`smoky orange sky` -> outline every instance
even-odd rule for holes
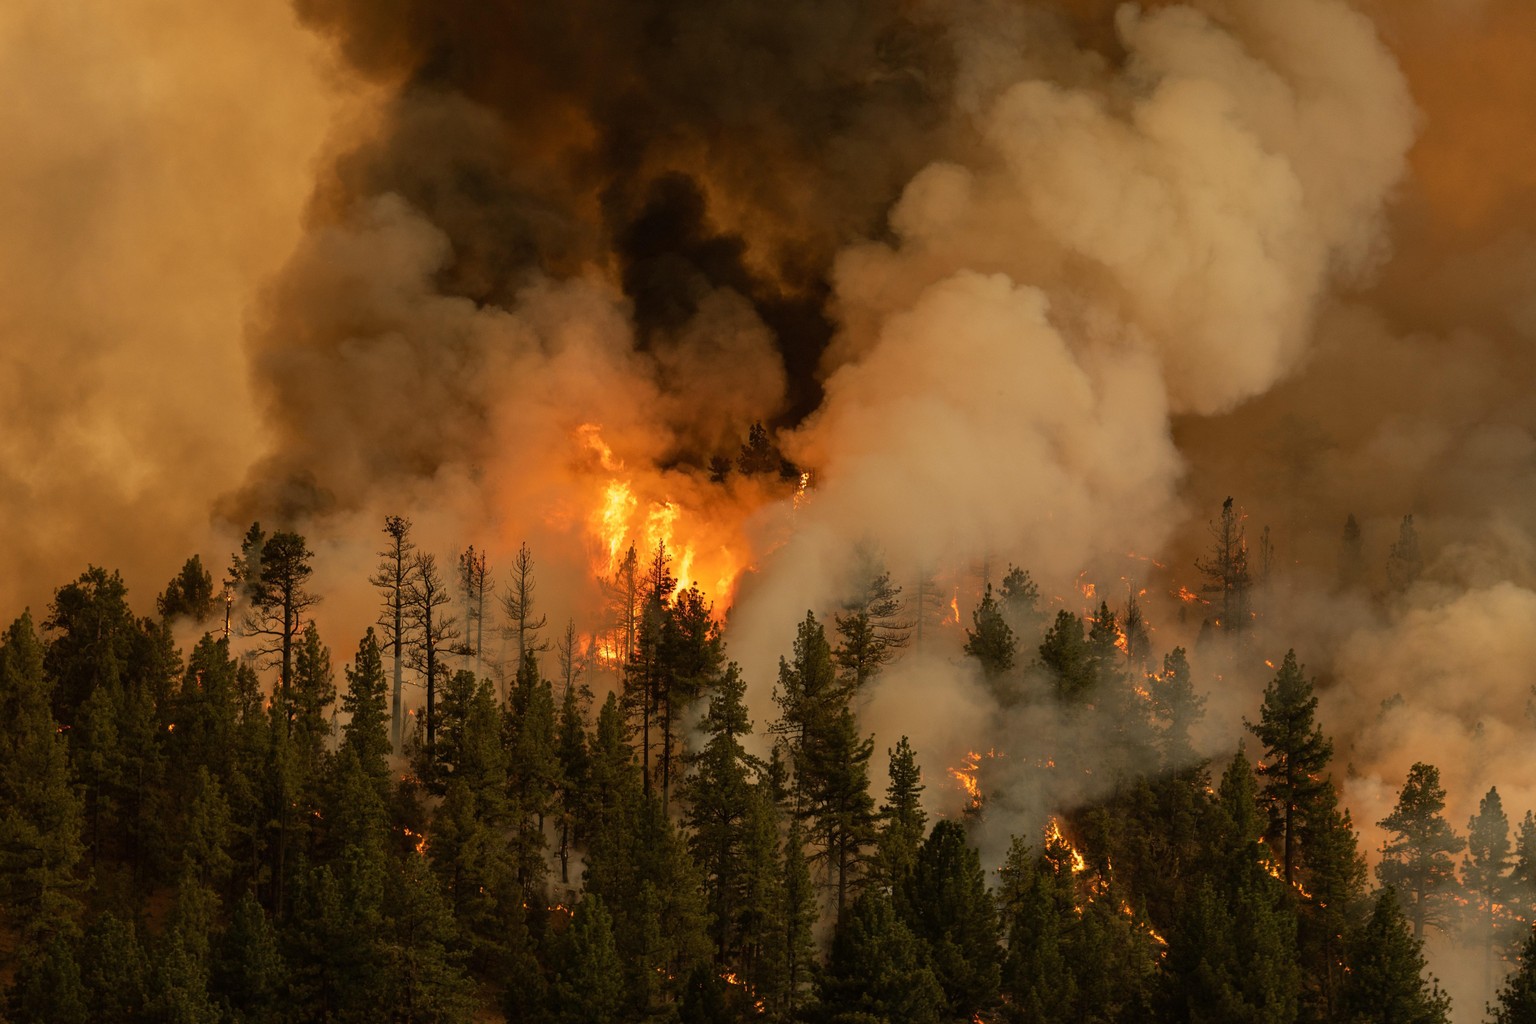
[[[298,241],[306,204],[323,179],[326,145],[352,132],[367,106],[361,85],[340,70],[329,48],[282,3],[249,0],[213,5],[144,0],[101,8],[23,0],[0,10],[0,76],[14,100],[0,112],[0,221],[0,337],[6,364],[0,406],[0,515],[15,538],[0,557],[0,593],[7,605],[42,604],[55,586],[91,562],[122,567],[141,599],[192,550],[218,556],[229,536],[210,520],[215,499],[235,487],[267,442],[249,378],[244,330],[254,302]],[[1536,101],[1536,14],[1528,4],[1383,0],[1365,5],[1407,73],[1421,116],[1410,177],[1394,210],[1394,251],[1384,279],[1431,273],[1446,250],[1529,226],[1536,168],[1527,116]],[[1074,4],[1086,24],[1103,33],[1112,2]]]
[[[1516,815],[1536,805],[1527,676],[1536,594],[1536,7],[1524,0],[1258,0],[842,3],[652,2],[553,5],[355,0],[127,0],[109,5],[12,0],[0,12],[0,439],[0,605],[42,612],[55,589],[94,563],[122,570],[141,613],[190,553],[219,573],[250,518],[304,530],[317,550],[327,639],[342,651],[372,615],[366,581],[384,512],[408,513],[439,557],[473,542],[502,559],[526,538],[539,554],[554,618],[590,612],[594,522],[614,473],[581,438],[597,423],[641,509],[675,508],[679,528],[743,575],[729,630],[761,717],[774,664],[807,607],[834,604],[854,546],[881,547],[901,579],[937,566],[975,589],[1010,560],[1032,567],[1048,594],[1074,596],[1079,573],[1172,586],[1192,581],[1208,521],[1229,494],[1276,540],[1276,595],[1256,641],[1275,662],[1290,645],[1319,677],[1323,725],[1337,737],[1343,788],[1368,850],[1411,760],[1440,757],[1458,827],[1491,783]],[[904,732],[950,765],[1001,719],[959,658],[911,657],[895,668],[864,710],[882,745]],[[783,485],[707,481],[706,457],[729,454],[756,420],[816,479],[802,509]],[[1260,661],[1212,689],[1211,753],[1231,748],[1265,681]],[[1425,578],[1397,603],[1383,600],[1385,553],[1410,512],[1427,550]],[[1372,578],[1364,593],[1339,593],[1334,581],[1341,527],[1350,512],[1362,523]],[[1194,639],[1157,592],[1148,600],[1159,649]],[[1044,793],[1025,815],[1086,794]],[[1062,723],[1005,721],[1018,736]]]

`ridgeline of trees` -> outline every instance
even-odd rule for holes
[[[24,612],[0,637],[0,972],[5,1020],[36,1022],[505,1021],[562,1024],[785,1022],[925,1024],[932,1022],[1445,1022],[1449,1002],[1426,974],[1421,942],[1428,929],[1457,929],[1482,953],[1495,1021],[1536,1020],[1536,817],[1512,827],[1493,789],[1462,836],[1443,817],[1445,794],[1433,765],[1412,765],[1393,813],[1373,892],[1348,812],[1339,807],[1332,744],[1317,719],[1313,683],[1288,652],[1249,725],[1251,744],[1213,765],[1190,742],[1204,710],[1184,649],[1154,659],[1138,605],[1046,619],[1030,575],[1015,568],[975,608],[964,648],[1004,705],[1047,699],[1114,741],[1097,751],[1054,749],[1052,736],[1020,737],[1014,763],[1039,757],[1040,771],[1099,773],[1106,796],[1014,841],[999,869],[986,871],[968,837],[969,818],[927,820],[920,755],[905,738],[887,752],[888,788],[872,793],[873,740],[859,726],[855,700],[910,639],[899,588],[873,563],[861,590],[826,621],[808,611],[779,664],[775,721],[755,723],[711,606],[696,590],[677,591],[667,551],[629,552],[607,587],[613,614],[595,648],[619,684],[599,701],[574,623],[551,645],[525,545],[500,596],[483,554],[463,553],[456,582],[411,542],[409,521],[391,516],[377,574],[379,624],[350,641],[341,672],[308,613],[318,601],[304,537],[252,527],[229,569],[222,600],[196,557],[165,589],[155,618],[134,617],[120,576],[94,567],[60,589],[40,623]],[[1212,604],[1235,632],[1250,619],[1246,549],[1228,501],[1205,572]],[[180,616],[212,626],[187,652],[175,649],[170,622]],[[1393,585],[1418,563],[1417,547],[1399,540]],[[485,644],[500,630],[510,657],[500,667]],[[248,655],[232,654],[230,632],[249,638]]]

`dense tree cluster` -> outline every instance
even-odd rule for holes
[[[1333,746],[1316,718],[1317,697],[1294,653],[1285,654],[1250,725],[1253,746],[1212,767],[1191,741],[1204,709],[1183,648],[1154,661],[1137,603],[1045,619],[1030,575],[1015,567],[975,608],[964,649],[1003,703],[1046,700],[1115,741],[1099,752],[1041,749],[1040,770],[1107,772],[1106,795],[1014,838],[1002,865],[988,872],[969,834],[973,816],[928,819],[919,752],[904,738],[887,752],[884,799],[872,792],[873,739],[860,727],[858,696],[908,642],[900,589],[876,563],[827,621],[807,611],[779,664],[774,721],[754,722],[714,610],[696,589],[678,590],[666,548],[618,560],[606,639],[585,651],[572,624],[553,645],[542,638],[530,549],[521,548],[504,597],[474,548],[458,556],[458,587],[411,541],[409,521],[391,517],[376,577],[383,610],[338,671],[308,611],[318,600],[304,537],[252,527],[233,561],[222,603],[198,558],[169,583],[153,619],[134,616],[121,578],[94,567],[60,589],[41,623],[24,613],[0,637],[0,1019],[46,1022],[516,1021],[535,1022],[1141,1022],[1446,1021],[1449,1002],[1424,971],[1425,930],[1458,928],[1483,955],[1496,1020],[1530,1020],[1536,986],[1536,820],[1528,813],[1514,833],[1495,789],[1460,836],[1443,817],[1445,794],[1433,765],[1413,765],[1391,815],[1374,893],[1333,778]],[[1249,580],[1230,503],[1216,532],[1223,554],[1205,565],[1227,621],[1247,621]],[[173,620],[214,626],[183,653],[173,643]],[[769,454],[746,448],[740,472],[772,470]],[[511,650],[504,666],[484,646],[499,628]],[[598,668],[617,683],[597,699]]]

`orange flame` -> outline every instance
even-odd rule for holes
[[[972,751],[967,753],[962,766],[949,768],[948,773],[960,783],[961,787],[969,798],[971,809],[980,809],[982,798],[978,776],[979,765],[982,755],[978,752]]]
[[[1073,874],[1081,873],[1086,870],[1086,862],[1083,856],[1064,836],[1061,830],[1059,819],[1053,816],[1049,821],[1044,833],[1044,842],[1047,847],[1054,845],[1064,847],[1071,857],[1071,870]]]
[[[1204,603],[1198,594],[1181,585],[1175,595],[1179,600],[1185,603]]]
[[[643,559],[664,545],[670,557],[679,592],[693,586],[708,594],[722,614],[743,566],[738,558],[683,507],[667,496],[646,497],[635,477],[625,472],[625,465],[606,444],[597,425],[588,423],[577,428],[577,440],[588,450],[596,454],[599,467],[613,475],[602,486],[597,503],[587,518],[587,528],[599,547],[592,567],[595,574],[610,579],[620,568],[631,544],[637,548]],[[698,537],[713,537],[701,556]]]

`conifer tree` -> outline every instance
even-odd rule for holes
[[[200,625],[212,616],[214,607],[214,589],[211,574],[204,568],[199,555],[194,554],[184,564],[181,570],[167,585],[166,589],[157,598],[157,608],[162,618],[167,620],[178,617],[185,617]]]
[[[411,520],[391,514],[385,518],[383,530],[389,540],[378,556],[380,560],[375,573],[369,581],[380,593],[383,604],[378,624],[383,631],[383,645],[391,650],[393,678],[390,736],[392,749],[397,754],[402,750],[404,713],[403,702],[403,683],[404,657],[407,638],[406,592],[415,568],[415,548],[410,539]]]
[[[714,619],[712,606],[696,588],[691,587],[676,596],[663,627],[664,664],[660,679],[661,687],[658,700],[662,741],[660,756],[662,807],[670,811],[671,782],[680,757],[682,742],[676,735],[678,725],[701,696],[719,683],[724,665],[724,648],[719,625]]]
[[[895,913],[889,897],[874,888],[861,894],[835,932],[828,962],[819,982],[820,1018],[830,1024],[939,1024],[945,1007],[944,992],[925,963],[922,945]]]
[[[1304,975],[1303,1001],[1313,1016],[1328,1021],[1337,1015],[1347,953],[1347,933],[1358,916],[1366,885],[1366,865],[1360,853],[1349,810],[1339,808],[1336,793],[1330,785],[1322,794],[1304,830],[1302,846],[1305,851],[1301,885],[1295,890],[1300,898],[1298,947]]]
[[[1362,531],[1355,516],[1351,512],[1344,523],[1342,538],[1340,545],[1338,567],[1338,583],[1341,588],[1348,589],[1361,585],[1365,578],[1365,562]]]
[[[1264,760],[1257,771],[1263,781],[1263,798],[1269,813],[1270,825],[1266,835],[1280,847],[1282,878],[1288,886],[1295,882],[1302,855],[1299,842],[1308,825],[1318,818],[1330,783],[1322,774],[1332,756],[1332,744],[1313,720],[1318,701],[1294,654],[1290,649],[1266,690],[1259,723],[1248,723],[1248,728],[1264,746]]]
[[[973,612],[973,628],[966,628],[965,653],[976,660],[990,686],[997,688],[1014,666],[1016,657],[1016,640],[1013,631],[1006,621],[999,605],[993,594],[992,587],[988,583],[981,602]]]
[[[865,685],[908,644],[912,625],[902,619],[901,587],[892,582],[890,575],[871,552],[861,552],[854,593],[844,601],[842,611],[834,616],[835,628],[840,640],[833,656],[848,686],[856,692]]]
[[[1387,577],[1392,590],[1403,593],[1416,581],[1423,571],[1423,561],[1417,532],[1413,520],[1413,515],[1405,515],[1400,525],[1399,538],[1391,547],[1387,563]]]
[[[627,715],[637,730],[640,738],[640,755],[644,792],[650,794],[653,782],[652,729],[657,726],[669,671],[666,635],[672,596],[677,582],[670,569],[671,557],[662,543],[655,552],[640,584],[642,597],[634,633],[634,643],[623,669],[623,701]]]
[[[391,747],[388,729],[387,686],[382,663],[382,652],[373,629],[369,627],[359,644],[353,663],[344,670],[349,687],[341,699],[341,710],[349,717],[342,729],[341,750],[351,750],[364,772],[375,781],[382,795],[388,791],[389,781],[388,759]]]
[[[1521,1024],[1536,1019],[1536,929],[1528,929],[1519,951],[1517,966],[1504,983],[1493,1006],[1492,1024]]]
[[[465,658],[464,667],[470,668],[470,659],[474,659],[474,670],[478,675],[483,671],[485,603],[486,592],[494,585],[486,554],[471,545],[458,556],[457,581],[465,602],[464,626],[465,638],[459,649]]]
[[[1022,646],[1032,649],[1037,645],[1046,621],[1046,616],[1040,606],[1041,597],[1038,585],[1027,570],[1010,564],[1007,574],[1003,578],[1000,588],[1001,604],[1003,616]]]
[[[1453,856],[1466,846],[1466,840],[1457,835],[1442,815],[1446,794],[1440,784],[1438,768],[1419,761],[1412,766],[1393,811],[1377,824],[1391,836],[1384,844],[1376,872],[1383,885],[1393,887],[1405,904],[1415,940],[1422,941],[1425,924],[1441,924],[1446,920],[1456,880]]]
[[[87,1004],[98,1020],[136,1023],[146,1020],[151,968],[134,926],[109,911],[101,914],[87,929],[83,938],[79,957],[81,974]]]
[[[1203,1022],[1252,1022],[1256,1024],[1285,1024],[1296,1019],[1301,978],[1296,959],[1296,924],[1286,887],[1267,871],[1269,853],[1259,838],[1265,825],[1257,801],[1257,786],[1245,752],[1240,749],[1224,772],[1217,795],[1208,872],[1198,882],[1176,928],[1167,939],[1168,1002],[1175,1019]]]
[[[904,884],[903,919],[927,948],[927,959],[944,994],[948,1014],[955,1018],[969,1018],[997,1001],[1000,982],[1000,956],[997,914],[986,885],[977,851],[968,844],[962,827],[957,821],[939,821],[919,850],[911,873]]]
[[[560,864],[561,884],[569,884],[569,863],[572,845],[576,841],[583,796],[587,785],[590,761],[586,733],[586,717],[592,694],[585,687],[577,688],[572,678],[567,674],[556,725],[556,753],[558,768],[555,803],[556,826],[558,838],[556,851]]]
[[[611,920],[600,896],[588,893],[576,907],[552,994],[553,1020],[559,1024],[614,1024],[620,1019],[626,1000],[625,980],[621,962],[615,946]]]
[[[235,906],[229,926],[221,938],[213,972],[213,986],[223,1006],[225,1017],[241,1024],[280,1024],[284,1019],[288,981],[288,967],[283,957],[277,933],[262,907],[248,892]]]
[[[251,606],[241,625],[242,635],[257,638],[255,653],[269,665],[279,668],[279,702],[285,709],[291,704],[295,649],[305,614],[320,599],[306,588],[313,571],[310,561],[313,556],[302,536],[294,532],[278,531],[267,537],[260,549],[259,574],[245,580]]]
[[[504,628],[506,636],[514,642],[515,663],[521,665],[528,651],[542,652],[548,645],[538,637],[547,624],[547,615],[535,615],[536,599],[536,582],[533,571],[534,561],[529,545],[523,541],[514,559],[510,579],[501,599],[505,622]]]
[[[69,938],[55,931],[40,940],[29,941],[23,944],[5,1007],[11,1020],[40,1024],[88,1024],[93,1018],[87,1001],[89,994],[82,980],[80,967]]]
[[[1507,903],[1509,878],[1512,862],[1509,826],[1498,791],[1494,786],[1480,801],[1478,813],[1468,821],[1467,854],[1462,861],[1462,884],[1469,899],[1469,910],[1475,918],[1471,931],[1483,949],[1483,1002],[1490,1002],[1494,993],[1494,961],[1499,929],[1498,913],[1501,905]]]
[[[1084,635],[1083,620],[1076,615],[1062,608],[1042,640],[1038,651],[1041,664],[1051,674],[1057,699],[1066,704],[1081,703],[1091,691],[1095,681],[1095,665]]]
[[[444,661],[461,635],[457,619],[445,609],[450,599],[433,554],[418,552],[413,559],[412,568],[403,593],[404,611],[410,643],[409,654],[411,665],[422,674],[426,692],[425,719],[425,759],[429,770],[435,771],[437,726],[436,711],[438,679],[444,672]]]
[[[381,947],[381,979],[379,1001],[393,1020],[406,1024],[468,1024],[472,1017],[474,987],[463,967],[452,920],[435,881],[421,857],[407,857],[397,887],[400,896],[385,925]]]
[[[0,915],[26,942],[50,956],[63,957],[63,949],[51,949],[47,936],[74,933],[80,884],[76,872],[82,857],[83,808],[78,793],[70,783],[66,738],[58,729],[50,709],[50,683],[44,673],[43,649],[26,612],[0,638],[0,718],[6,725],[0,732],[0,883]]]
[[[702,726],[707,739],[701,752],[692,759],[692,770],[686,781],[683,794],[687,807],[682,818],[689,829],[688,848],[704,877],[706,906],[710,914],[717,962],[726,963],[740,952],[746,900],[750,816],[753,804],[752,777],[755,762],[746,752],[739,739],[752,731],[745,704],[745,683],[733,662],[714,691]]]
[[[900,901],[904,899],[905,883],[913,868],[926,831],[927,816],[921,805],[922,775],[908,737],[903,735],[894,749],[889,749],[887,802],[881,805],[879,813],[880,821],[875,869],[876,880],[891,890],[898,902],[898,910],[904,909]]]
[[[1210,556],[1195,561],[1196,567],[1206,581],[1200,589],[1210,596],[1218,611],[1214,626],[1227,632],[1240,633],[1248,628],[1250,617],[1250,594],[1252,578],[1248,562],[1246,539],[1241,517],[1235,510],[1232,496],[1223,503],[1220,519],[1209,524],[1213,540]]]
[[[1359,931],[1350,957],[1351,969],[1345,978],[1341,1001],[1342,1019],[1351,1022],[1386,1021],[1410,1024],[1445,1024],[1449,1021],[1450,999],[1439,991],[1436,980],[1424,976],[1426,964],[1420,939],[1411,934],[1395,894],[1387,887],[1379,893],[1369,919]]]

